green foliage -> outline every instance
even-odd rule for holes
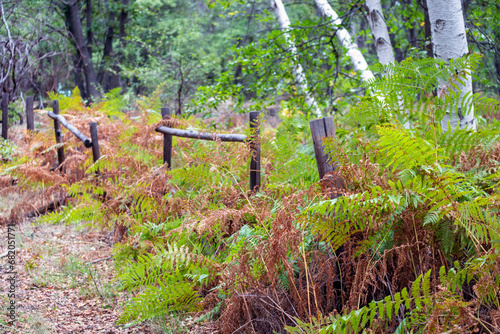
[[[13,158],[17,150],[17,146],[10,141],[0,138],[0,160],[3,160],[4,162],[8,161],[12,161]]]
[[[186,311],[193,311],[198,309],[201,298],[195,289],[195,285],[202,285],[212,277],[208,272],[201,269],[204,265],[210,265],[210,261],[197,254],[191,252],[184,246],[179,246],[172,244],[161,250],[155,255],[150,254],[139,256],[137,262],[129,262],[123,274],[119,276],[122,289],[132,290],[138,288],[141,292],[130,301],[121,315],[119,323],[131,322],[135,323],[154,318],[173,312]]]
[[[54,211],[42,216],[37,220],[37,224],[71,224],[82,225],[89,222],[100,223],[103,219],[102,214],[102,210],[99,204],[99,202],[93,201],[92,205],[80,203],[78,206],[74,206],[70,205],[62,208],[62,210],[58,211]]]
[[[122,121],[125,119],[123,111],[129,103],[130,96],[127,94],[122,94],[122,88],[118,87],[111,90],[103,96],[101,107],[100,105],[100,110],[104,112],[106,115],[116,117]]]
[[[312,323],[306,323],[296,319],[298,326],[294,327],[286,327],[287,332],[292,333],[357,333],[381,321],[388,324],[397,317],[399,325],[393,333],[412,332],[419,328],[416,332],[422,333],[422,328],[430,329],[429,315],[438,313],[441,318],[450,319],[449,323],[444,324],[445,329],[454,329],[461,312],[471,304],[462,300],[462,286],[474,279],[479,280],[486,278],[490,278],[490,274],[495,272],[493,268],[499,259],[499,254],[489,254],[469,261],[461,268],[457,261],[454,266],[447,272],[444,266],[439,269],[440,291],[431,290],[431,270],[419,275],[413,282],[410,289],[404,288],[399,292],[378,301],[371,301],[368,305],[352,311],[343,316],[337,315],[318,319],[314,318]],[[498,306],[498,295],[494,295],[500,287],[500,276],[493,274],[495,282],[485,293],[486,304]]]
[[[79,88],[75,87],[72,92],[70,96],[66,96],[62,94],[55,92],[48,92],[48,96],[50,100],[59,100],[59,109],[61,112],[67,110],[83,110],[84,106],[84,102],[83,102]]]
[[[443,132],[438,121],[446,111],[461,101],[459,95],[450,93],[442,100],[430,94],[438,85],[436,78],[456,82],[462,74],[474,70],[480,58],[470,56],[452,62],[449,68],[434,60],[411,60],[382,68],[389,76],[379,78],[368,85],[376,97],[365,98],[348,113],[345,126],[354,128],[351,134],[341,132],[341,138],[324,142],[333,161],[340,163],[340,173],[344,180],[348,194],[338,198],[317,202],[304,210],[302,222],[336,250],[356,234],[366,236],[358,245],[356,255],[370,256],[377,263],[384,253],[398,246],[396,236],[401,227],[409,223],[403,219],[403,212],[408,213],[438,240],[440,249],[452,263],[456,259],[467,260],[462,270],[459,263],[452,269],[440,268],[441,284],[446,287],[445,291],[431,290],[431,272],[418,276],[409,288],[341,315],[317,319],[311,323],[300,323],[297,328],[287,328],[291,332],[351,333],[382,324],[389,326],[397,318],[398,328],[392,327],[397,332],[429,329],[427,320],[434,312],[447,319],[459,318],[460,312],[471,304],[464,300],[461,290],[463,285],[488,280],[499,275],[494,269],[498,256],[500,230],[497,210],[499,176],[497,162],[483,158],[498,148],[498,131],[494,122],[475,132],[457,129]],[[498,110],[498,102],[478,95],[466,97],[467,101],[462,103],[462,108],[474,108],[476,112]],[[478,294],[477,298],[487,303],[497,303],[494,293],[498,288],[500,281],[496,279]],[[444,330],[452,328],[458,321],[443,326]],[[404,128],[402,124],[409,120],[411,129]],[[458,161],[471,162],[466,168]],[[414,101],[419,93],[422,99]]]
[[[273,140],[262,143],[262,150],[269,152],[270,157],[273,161],[274,172],[267,172],[269,186],[278,188],[291,187],[305,188],[317,182],[317,178],[316,163],[313,148],[309,139],[309,117],[299,114],[289,117],[285,117]]]

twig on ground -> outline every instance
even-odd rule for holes
[[[111,256],[110,256],[103,258],[87,262],[86,264],[89,265],[87,264],[92,264],[107,260],[111,258]]]

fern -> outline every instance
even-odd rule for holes
[[[126,271],[118,277],[121,283],[122,289],[135,289],[133,288],[161,284],[172,272],[177,270],[186,274],[192,273],[195,269],[201,267],[203,264],[208,265],[212,264],[209,260],[188,250],[186,246],[178,246],[175,244],[168,244],[166,249],[159,251],[157,255],[149,254],[143,255],[138,258],[137,262],[133,262],[129,260]]]
[[[159,251],[157,255],[148,254],[139,256],[136,262],[129,261],[127,268],[119,277],[121,289],[134,290],[139,290],[139,294],[130,300],[120,317],[119,323],[131,322],[135,323],[165,315],[170,312],[191,311],[198,310],[201,297],[197,291],[195,286],[201,286],[214,279],[216,273],[201,268],[205,267],[216,266],[204,257],[191,252],[184,246],[173,244],[164,249]]]
[[[159,317],[171,313],[182,311],[195,311],[200,309],[199,303],[202,298],[194,288],[194,284],[186,281],[184,276],[178,272],[171,272],[163,276],[163,281],[159,281],[157,286],[148,286],[137,296],[131,299],[120,316],[118,323],[128,323],[135,324],[147,320]]]
[[[485,276],[495,275],[494,265],[500,258],[498,254],[491,254],[476,259],[467,263],[462,269],[458,263],[446,273],[445,266],[440,268],[439,276],[442,286],[445,290],[436,293],[431,290],[431,270],[418,276],[409,289],[405,288],[391,296],[387,296],[378,301],[373,301],[361,308],[352,311],[342,316],[336,315],[321,319],[314,319],[312,323],[305,323],[299,320],[296,327],[287,326],[286,330],[290,333],[357,333],[373,325],[376,320],[390,323],[394,318],[399,318],[397,327],[393,333],[399,333],[405,330],[411,332],[416,329],[421,329],[426,325],[428,320],[427,315],[435,311],[440,312],[443,317],[455,317],[459,315],[460,310],[454,307],[448,308],[439,306],[441,304],[456,303],[456,299],[460,297],[462,285],[468,283],[474,278],[478,280]],[[498,296],[494,293],[500,290],[500,277],[497,272],[495,284],[489,286],[489,289],[482,294],[489,304],[498,303]]]

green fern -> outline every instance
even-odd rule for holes
[[[207,269],[215,265],[209,260],[188,250],[186,246],[178,246],[174,243],[163,250],[159,250],[156,255],[148,254],[139,256],[137,261],[129,261],[124,272],[119,277],[121,289],[138,290],[139,294],[130,300],[120,317],[119,323],[125,323],[130,322],[135,323],[165,315],[170,312],[193,311],[198,309],[201,297],[195,288],[215,279],[216,271]]]
[[[440,268],[439,277],[443,290],[438,292],[431,291],[431,270],[427,271],[424,275],[419,275],[409,289],[405,288],[391,296],[387,296],[381,300],[371,302],[367,305],[343,315],[334,315],[326,318],[314,319],[312,323],[305,323],[297,319],[297,327],[285,327],[288,333],[357,333],[372,326],[376,320],[381,321],[387,324],[398,317],[398,325],[394,333],[421,331],[427,323],[429,314],[435,310],[442,313],[443,317],[453,319],[459,315],[460,310],[455,307],[438,307],[450,303],[454,305],[460,299],[464,283],[469,283],[474,279],[479,280],[483,277],[489,277],[493,275],[495,283],[488,286],[489,289],[480,292],[484,301],[497,307],[499,302],[498,295],[500,288],[500,277],[495,267],[500,259],[500,254],[489,254],[467,262],[462,269],[457,261],[447,273],[444,266]]]
[[[201,297],[194,288],[194,284],[186,281],[185,277],[180,272],[177,271],[162,275],[163,280],[157,282],[158,286],[148,286],[137,296],[131,299],[120,316],[118,323],[129,323],[134,324],[168,314],[183,311],[194,311],[199,310],[200,306]]]

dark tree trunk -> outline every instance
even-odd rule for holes
[[[467,22],[467,14],[471,0],[462,0],[462,8],[464,23],[467,30],[468,25]]]
[[[409,44],[413,47],[418,47],[418,42],[417,38],[418,34],[417,28],[413,25],[412,24],[412,28],[406,29],[407,36]],[[413,0],[407,0],[403,1],[405,7],[409,8],[413,7]],[[411,19],[408,17],[402,17],[405,22]],[[412,23],[416,24],[415,22]],[[408,50],[407,48],[406,53]]]
[[[119,17],[120,26],[119,27],[119,32],[120,44],[123,46],[121,47],[125,46],[126,42],[125,40],[126,36],[126,32],[125,27],[128,21],[128,15],[127,8],[126,8],[129,4],[129,0],[122,0],[121,5],[121,9]]]
[[[87,38],[87,46],[89,50],[89,53],[92,57],[92,0],[86,0],[86,18]]]
[[[126,25],[128,22],[128,15],[127,8],[130,0],[121,0],[121,7],[119,17],[119,39],[120,43],[119,44],[119,52],[118,50],[120,63],[125,62],[125,57],[123,51],[126,46]],[[127,77],[125,84],[121,84],[123,90],[127,85],[129,79]],[[119,70],[118,66],[115,67]]]
[[[83,79],[83,62],[80,57],[78,53],[74,56],[74,67],[75,83],[78,88],[79,88],[81,96],[83,99],[87,99],[88,97],[85,85]]]
[[[102,60],[98,76],[98,80],[106,92],[117,87],[120,87],[119,68],[117,65],[111,65],[112,71],[108,71],[108,67],[114,60],[113,44],[114,30],[114,26],[116,18],[116,13],[111,9],[110,11],[107,0],[106,3],[106,8],[109,12],[109,18],[107,26]]]
[[[500,45],[499,47],[500,39],[500,34],[497,29],[495,36],[495,43],[494,48],[495,54],[495,58],[494,62],[497,76],[498,94],[500,97]],[[496,5],[497,10],[500,12],[500,5]]]
[[[75,0],[64,6],[65,17],[68,28],[73,37],[77,53],[83,64],[83,70],[85,74],[86,88],[89,100],[90,98],[98,96],[97,83],[97,76],[93,64],[91,55],[83,36],[83,32],[79,14],[78,2]]]
[[[431,26],[429,18],[428,10],[427,5],[427,0],[423,0],[424,18],[425,39],[423,48],[421,49],[426,49],[428,58],[432,58],[433,56],[433,52],[431,34]]]

